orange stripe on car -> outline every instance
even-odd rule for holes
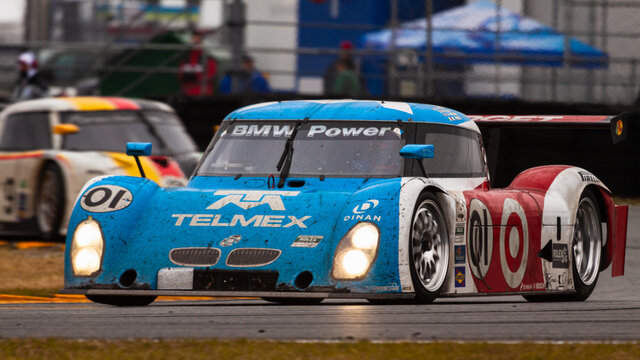
[[[65,155],[61,154],[57,154],[56,157],[62,163],[70,170],[74,169],[71,163]]]
[[[0,160],[11,160],[29,158],[37,158],[42,156],[43,152],[44,151],[31,151],[33,152],[16,153],[1,155],[0,156]]]
[[[77,110],[84,111],[101,111],[118,110],[117,106],[112,102],[104,98],[96,97],[68,97],[63,99],[71,103]]]
[[[116,164],[124,170],[127,175],[132,176],[140,176],[138,168],[134,158],[123,153],[110,152],[106,153],[113,159]],[[145,173],[146,177],[160,184],[161,176],[160,172],[156,168],[152,160],[146,157],[140,157],[141,164]]]

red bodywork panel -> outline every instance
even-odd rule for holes
[[[465,191],[464,195],[469,207],[468,243],[467,251],[473,279],[479,293],[484,293],[545,291],[541,261],[538,260],[537,254],[540,249],[541,235],[541,207],[537,204],[544,201],[544,193],[505,189],[485,191],[481,190]],[[518,244],[510,248],[511,239]]]
[[[550,187],[558,175],[570,166],[541,166],[527,170],[517,176],[507,189],[491,190],[484,186],[480,186],[473,190],[463,192],[467,206],[467,254],[471,271],[471,276],[479,293],[527,292],[545,291],[543,261],[541,249],[551,239],[542,239],[542,221],[545,198]],[[620,276],[624,274],[627,216],[627,206],[615,206],[610,193],[604,188],[600,188],[600,197],[606,210],[607,226],[607,241],[602,253],[601,271],[612,265],[612,276]]]
[[[625,256],[626,248],[626,239],[628,215],[628,206],[615,206],[616,224],[616,230],[613,245],[612,277],[620,276],[624,275]]]
[[[604,188],[599,190],[604,200],[607,211],[607,239],[606,244],[603,250],[603,257],[601,265],[601,271],[605,269],[612,264],[612,277],[621,276],[624,274],[624,270],[627,226],[628,210],[628,206],[616,206],[610,194]]]

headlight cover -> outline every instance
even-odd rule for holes
[[[336,249],[334,257],[332,272],[332,277],[337,280],[360,280],[367,274],[371,266],[376,259],[380,236],[379,228],[371,222],[360,222],[352,227],[341,240]]]
[[[71,262],[74,276],[90,277],[96,275],[101,268],[104,246],[104,239],[100,225],[96,220],[89,216],[86,220],[82,221],[76,228],[73,235],[71,250]]]

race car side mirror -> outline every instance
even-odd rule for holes
[[[81,130],[80,129],[77,125],[73,124],[65,123],[67,124],[60,124],[54,125],[52,131],[54,134],[61,135],[65,135],[70,134],[77,133]]]
[[[152,148],[152,144],[150,143],[128,142],[126,146],[126,155],[133,156],[135,160],[141,175],[141,177],[146,178],[143,168],[139,159],[139,156],[147,156],[151,155]]]
[[[434,145],[430,144],[426,145],[418,144],[408,144],[403,147],[400,151],[400,156],[411,159],[421,159],[434,158]]]

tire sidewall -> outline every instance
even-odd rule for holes
[[[411,276],[415,293],[415,301],[419,303],[430,303],[434,301],[446,285],[449,278],[450,256],[451,249],[449,247],[447,251],[447,263],[445,269],[446,274],[440,287],[434,291],[427,290],[423,285],[417,274],[415,267],[413,255],[413,240],[412,235],[415,216],[421,204],[427,200],[431,200],[436,206],[442,221],[442,226],[444,226],[446,235],[443,240],[444,241],[449,242],[449,231],[444,213],[436,196],[431,192],[424,192],[417,199],[412,216],[409,239],[408,238],[409,244],[409,264]]]
[[[589,297],[598,282],[599,274],[599,265],[594,281],[589,285],[585,285],[579,275],[575,258],[573,258],[572,264],[572,271],[574,282],[574,286],[576,291],[575,296],[575,300],[582,301]],[[591,199],[595,206],[594,208],[599,221],[601,215],[598,206],[598,200],[591,189],[587,188],[583,192],[580,197],[576,211],[576,219],[579,205],[583,198],[587,197]],[[603,242],[601,225],[598,229],[600,236],[600,246],[595,248],[600,252],[600,258],[598,263],[600,263],[602,258],[602,246]],[[573,250],[571,251],[572,257],[573,257]],[[572,238],[572,247],[573,245],[573,236]]]
[[[61,224],[64,216],[65,199],[66,195],[63,175],[58,165],[49,161],[43,167],[39,174],[37,192],[35,212],[39,232],[41,237],[46,240],[53,240],[59,236]],[[40,221],[40,217],[39,213],[44,189],[43,188],[45,175],[49,172],[57,179],[57,191],[59,195],[56,207],[56,212],[55,219],[50,230],[49,231],[43,230]]]

